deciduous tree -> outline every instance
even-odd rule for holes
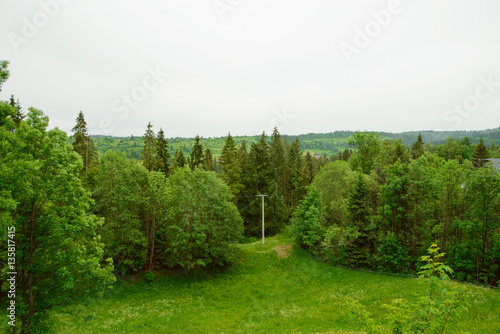
[[[55,306],[78,302],[87,297],[106,288],[114,281],[112,260],[103,258],[103,245],[97,231],[104,221],[88,213],[91,202],[90,193],[85,190],[79,178],[79,174],[83,166],[81,157],[67,143],[67,135],[58,129],[47,131],[48,118],[39,110],[30,107],[26,122],[22,121],[14,133],[1,137],[0,154],[1,166],[9,166],[8,170],[0,167],[0,176],[1,192],[10,194],[11,202],[1,201],[3,210],[8,209],[8,215],[2,214],[8,221],[2,221],[2,230],[11,226],[15,227],[16,263],[15,267],[17,287],[16,306],[18,320],[16,327],[21,333],[48,332],[48,311]],[[13,268],[4,268],[3,272],[14,271]]]

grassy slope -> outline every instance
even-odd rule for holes
[[[348,321],[343,306],[347,298],[354,298],[369,306],[369,310],[381,317],[384,313],[380,305],[397,298],[409,298],[424,291],[424,287],[416,280],[345,270],[315,260],[301,250],[294,249],[288,258],[278,258],[277,253],[273,248],[291,241],[281,235],[266,240],[266,244],[257,243],[240,246],[242,250],[240,262],[224,272],[209,274],[199,274],[188,279],[179,274],[161,278],[152,283],[138,280],[133,284],[119,283],[101,299],[93,302],[88,307],[74,306],[54,311],[57,333],[329,333],[357,333],[362,330],[361,325]],[[483,288],[469,287],[469,298],[471,302],[468,316],[460,320],[458,328],[473,333],[500,333],[500,292]]]

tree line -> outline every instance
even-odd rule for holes
[[[452,137],[454,142],[459,143],[466,141],[472,144],[478,144],[480,139],[483,138],[484,144],[488,147],[493,158],[500,158],[500,128],[491,130],[471,131],[421,131],[420,135],[426,139],[426,150],[437,149],[444,146],[449,146],[448,142]],[[356,131],[337,131],[332,133],[312,134],[305,134],[294,136],[282,135],[282,139],[291,143],[295,138],[299,139],[301,148],[304,152],[309,151],[313,155],[331,157],[352,149],[349,145],[349,138],[354,135]],[[128,157],[140,160],[140,153],[142,149],[143,137],[136,136],[124,137],[115,137],[96,135],[92,135],[98,152],[102,155],[109,150],[118,150],[124,152]],[[192,151],[195,138],[168,137],[169,151],[173,154],[179,149],[183,151],[184,155],[189,155]],[[210,148],[213,156],[218,160],[225,142],[226,137],[200,137],[200,143],[204,146]],[[395,140],[400,139],[409,148],[417,139],[419,132],[388,133],[380,132],[380,140],[391,139]],[[238,147],[244,139],[247,144],[259,140],[260,136],[233,136],[235,143]]]
[[[399,141],[381,140],[377,133],[355,133],[350,142],[357,151],[346,161],[330,162],[323,166],[308,188],[306,197],[294,213],[291,225],[291,232],[297,243],[312,253],[336,264],[389,272],[414,274],[421,265],[420,258],[424,255],[429,244],[437,242],[446,255],[446,261],[455,271],[452,276],[457,279],[494,285],[500,285],[500,172],[489,161],[490,154],[482,140],[475,146],[465,140],[461,144],[451,140],[439,150],[426,150],[421,135],[410,149]]]

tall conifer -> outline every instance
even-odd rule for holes
[[[157,135],[156,143],[157,147],[158,169],[158,170],[162,172],[167,176],[168,176],[170,167],[169,165],[170,155],[168,152],[168,142],[164,135],[164,131],[160,128],[160,130]]]
[[[200,143],[200,138],[198,134],[195,138],[195,143],[192,150],[189,161],[190,167],[193,170],[198,166],[201,164],[203,165],[204,161],[203,147]]]
[[[472,160],[473,165],[477,168],[481,168],[485,166],[490,160],[489,161],[490,156],[488,150],[484,144],[484,142],[482,138],[480,138],[480,142],[473,153]]]
[[[141,158],[143,164],[149,172],[158,170],[158,151],[157,144],[154,131],[152,129],[153,125],[149,122],[144,137],[144,142],[143,149],[141,153]]]

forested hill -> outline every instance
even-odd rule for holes
[[[416,140],[420,132],[424,142],[434,145],[443,144],[451,137],[458,140],[468,137],[472,143],[479,143],[479,138],[483,138],[485,143],[489,147],[493,141],[500,145],[500,127],[494,129],[477,131],[415,131],[398,133],[380,132],[381,139],[401,139],[405,145],[410,147]],[[336,131],[329,133],[312,133],[295,136],[284,136],[290,144],[296,136],[300,139],[301,148],[305,151],[326,156],[336,155],[340,151],[349,147],[348,140],[356,131]],[[143,137],[129,136],[131,137],[114,137],[94,135],[93,138],[99,155],[103,154],[110,149],[124,152],[129,156],[139,159],[143,144]],[[168,138],[169,150],[172,154],[179,148],[183,149],[185,154],[191,153],[194,142],[194,138],[177,138]],[[220,154],[225,141],[225,137],[213,137],[205,138],[201,137],[200,143],[205,147],[209,147],[214,155],[218,156]],[[234,136],[235,142],[238,146],[244,140],[248,143],[257,142],[260,136],[260,135],[253,136]]]

